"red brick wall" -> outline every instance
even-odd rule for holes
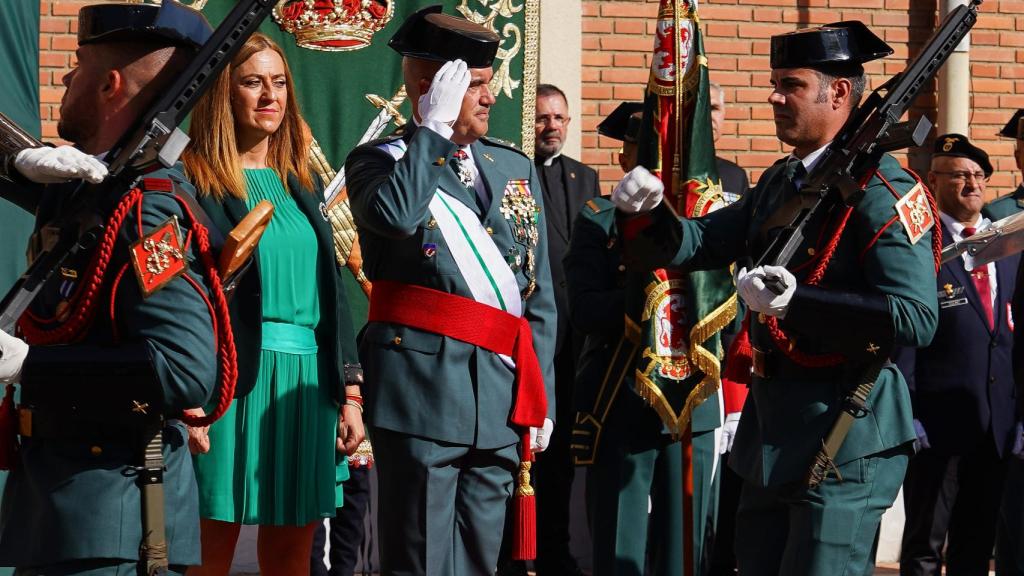
[[[57,138],[56,125],[59,115],[59,106],[64,90],[61,80],[74,63],[74,53],[77,46],[77,14],[81,6],[97,2],[81,0],[40,0],[40,68],[39,72],[40,92],[40,115],[42,122],[42,134],[45,140],[53,140]]]
[[[717,146],[719,155],[735,161],[749,171],[753,182],[763,169],[789,150],[775,139],[771,108],[765,101],[769,93],[769,36],[811,25],[854,19],[864,21],[896,50],[893,56],[866,66],[873,85],[900,71],[930,35],[939,17],[937,0],[704,0],[699,10],[712,79],[724,87],[728,118]],[[600,171],[606,191],[621,174],[617,164],[618,142],[596,135],[595,125],[623,99],[641,100],[650,61],[658,0],[583,0],[583,160]],[[1016,109],[1024,106],[1024,2],[1017,0],[985,0],[971,38],[972,107],[970,137],[992,155],[996,171],[988,187],[992,195],[1009,192],[1022,180],[1013,160],[1013,141],[993,136]],[[934,122],[936,101],[933,86],[918,101],[914,114],[927,113]],[[917,150],[910,154],[909,164],[918,169],[927,167],[927,150]]]

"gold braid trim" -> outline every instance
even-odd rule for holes
[[[368,297],[371,284],[362,269],[361,253],[359,249],[357,231],[347,194],[343,192],[336,196],[331,206],[328,206],[327,216],[331,226],[337,261],[339,265],[347,267],[360,285],[364,292]],[[310,165],[318,175],[325,185],[333,180],[337,172],[332,168],[316,139],[312,138],[310,148]]]
[[[689,360],[695,367],[703,372],[704,376],[689,394],[681,411],[677,414],[659,387],[650,376],[657,362],[648,362],[646,366],[636,372],[635,390],[658,415],[674,439],[678,439],[682,434],[689,423],[694,409],[716,392],[720,386],[721,365],[717,356],[701,345],[731,322],[737,313],[737,296],[734,292],[726,301],[695,325],[690,332],[690,355]],[[643,359],[655,359],[656,357],[648,347],[643,352]]]
[[[522,123],[521,130],[522,141],[521,150],[532,159],[534,155],[535,141],[535,123],[529,120],[535,118],[536,112],[536,91],[538,74],[539,52],[539,42],[540,0],[526,0],[524,17],[525,41],[523,60],[523,79]]]

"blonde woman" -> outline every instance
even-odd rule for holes
[[[241,524],[260,525],[257,548],[260,571],[265,576],[308,574],[313,531],[320,518],[331,516],[341,503],[341,481],[349,477],[344,454],[355,450],[364,435],[359,384],[361,378],[351,321],[333,250],[330,226],[320,211],[321,185],[308,168],[308,152],[289,68],[278,45],[257,32],[248,41],[193,111],[190,134],[193,141],[183,157],[186,172],[200,193],[200,203],[218,227],[229,231],[258,201],[269,200],[276,210],[259,246],[255,266],[249,270],[233,297],[233,316],[239,368],[239,391],[233,407],[210,428],[189,431],[200,490],[202,565],[189,570],[189,575],[227,575]]]

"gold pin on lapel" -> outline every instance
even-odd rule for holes
[[[482,156],[487,159],[487,160],[492,162],[494,161],[492,156],[491,155],[487,153],[483,153]]]
[[[952,298],[954,294],[953,288],[952,284],[948,283],[946,283],[943,287],[945,293],[948,298]]]

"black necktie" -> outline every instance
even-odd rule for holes
[[[802,161],[794,157],[790,157],[787,161],[784,169],[784,173],[787,179],[798,189],[807,173],[806,169]]]

